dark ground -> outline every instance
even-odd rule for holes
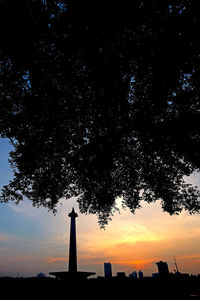
[[[69,299],[74,294],[75,298],[88,299],[146,299],[157,299],[161,300],[166,299],[200,299],[200,282],[200,278],[178,279],[170,279],[162,280],[158,278],[145,278],[141,280],[127,279],[114,279],[110,280],[98,279],[90,279],[76,282],[62,281],[50,278],[0,278],[0,287],[1,293],[5,296],[1,299],[11,299],[14,297],[17,299],[27,299],[42,298],[46,299],[50,298],[55,299]]]

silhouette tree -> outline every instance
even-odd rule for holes
[[[43,205],[55,211],[59,198],[77,196],[81,213],[94,213],[98,215],[100,226],[106,224],[115,209],[115,201],[117,197],[123,197],[123,203],[133,212],[140,207],[141,200],[152,202],[158,199],[162,200],[163,209],[171,214],[180,212],[183,208],[192,213],[200,211],[199,194],[198,188],[185,183],[184,178],[200,168],[200,100],[200,16],[196,1],[176,0],[142,0],[124,1],[119,3],[111,1],[47,0],[23,0],[13,2],[4,0],[0,2],[1,41],[0,52],[0,136],[9,138],[15,149],[10,154],[10,161],[14,174],[13,180],[2,189],[1,202],[12,200],[18,202],[25,196],[32,200],[35,206]]]

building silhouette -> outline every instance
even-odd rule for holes
[[[112,278],[112,268],[111,263],[104,263],[104,274],[105,278]]]
[[[144,276],[142,271],[140,270],[138,273],[139,279],[143,279]]]
[[[93,275],[97,274],[93,272],[87,272],[77,271],[77,256],[76,237],[76,219],[78,216],[78,215],[73,208],[71,212],[68,216],[71,218],[70,229],[70,237],[69,254],[69,258],[68,271],[55,272],[51,272],[48,274],[53,275],[58,279],[85,279],[90,276]]]
[[[133,271],[130,275],[129,273],[129,277],[136,279],[138,278],[138,275],[136,271]]]
[[[167,277],[169,275],[169,271],[167,262],[159,261],[161,262],[158,262],[156,263],[158,268],[158,272],[160,277]]]
[[[122,279],[126,278],[126,276],[125,272],[117,272],[117,277],[118,279]]]

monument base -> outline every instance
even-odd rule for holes
[[[79,271],[75,272],[62,271],[60,272],[50,272],[49,274],[54,276],[57,278],[55,279],[66,280],[83,280],[88,278],[89,276],[97,274],[93,272],[83,272]]]

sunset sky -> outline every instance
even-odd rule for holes
[[[136,270],[142,270],[146,276],[158,271],[155,262],[162,260],[168,262],[170,271],[174,273],[174,254],[180,271],[184,273],[200,274],[200,215],[189,215],[186,211],[178,216],[171,216],[163,212],[160,203],[148,204],[142,203],[142,208],[133,215],[127,210],[120,210],[120,214],[116,213],[112,220],[104,230],[100,229],[95,215],[80,215],[76,199],[62,200],[63,205],[58,205],[58,211],[55,216],[43,208],[34,208],[30,201],[26,200],[18,206],[12,203],[0,204],[0,276],[34,276],[41,272],[47,274],[52,271],[59,271],[66,270],[68,265],[69,227],[70,219],[68,215],[73,206],[79,216],[77,222],[78,270],[83,271],[94,271],[98,275],[104,275],[103,262],[111,262],[114,276],[117,272],[124,271],[127,275]],[[8,162],[8,154],[10,147],[7,141],[0,139],[0,186],[7,184],[12,175]],[[200,177],[196,174],[189,179],[194,184],[200,186]],[[118,202],[120,208],[120,198]]]

